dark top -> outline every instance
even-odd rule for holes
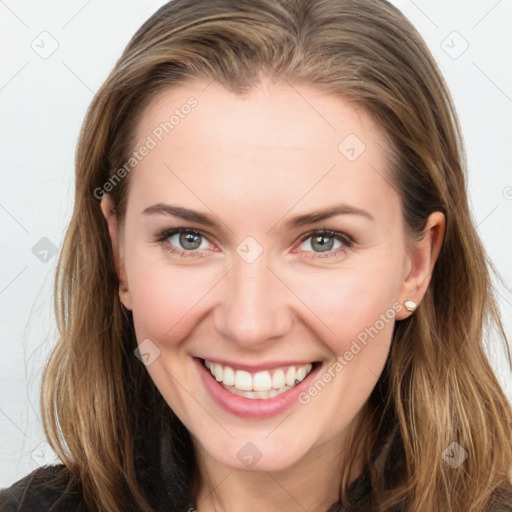
[[[0,491],[0,512],[84,512],[88,510],[84,503],[80,492],[76,490],[67,488],[65,483],[52,484],[52,481],[62,473],[67,471],[63,464],[55,466],[45,466],[37,469],[8,488]],[[370,488],[369,481],[365,474],[352,484],[350,496],[353,503],[360,501],[366,496]],[[343,511],[339,502],[332,505],[328,512],[339,512]],[[191,502],[178,512],[187,512],[195,509]],[[164,503],[159,510],[166,510]]]
[[[62,464],[57,466],[45,466],[37,469],[8,488],[0,491],[0,512],[47,512],[87,512],[80,491],[66,488],[66,484],[61,483],[56,485],[50,482],[67,470]],[[351,487],[350,498],[353,503],[359,502],[367,495],[370,487],[366,472],[354,482]],[[339,502],[332,505],[328,512],[339,512],[343,511]],[[190,501],[180,512],[187,512],[194,508]]]
[[[66,467],[62,464],[54,466],[46,466],[37,469],[8,488],[0,491],[0,512],[87,512],[79,486],[72,487],[69,483],[69,473]],[[137,475],[141,486],[156,512],[189,512],[195,510],[192,500],[186,496],[184,482],[180,482],[171,466],[170,459],[162,457],[163,452],[170,453],[159,440],[158,458],[153,460],[167,461],[156,474],[150,466],[144,467],[144,458],[139,460]],[[349,501],[351,505],[344,509],[339,501],[331,506],[327,512],[368,512],[372,510],[370,500],[372,488],[369,467],[366,467],[362,474],[350,485],[348,492]],[[392,472],[394,459],[397,462],[398,458],[389,455],[399,451],[397,445],[400,441],[397,427],[395,427],[381,447],[374,463],[379,466],[384,460],[388,469]],[[512,491],[500,488],[486,512],[512,512]],[[150,458],[156,453],[149,453]],[[396,512],[401,510],[398,506]],[[148,454],[144,454],[147,460]]]

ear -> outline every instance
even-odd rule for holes
[[[399,293],[399,299],[401,306],[406,301],[413,301],[418,307],[427,289],[431,278],[435,263],[439,255],[442,245],[445,229],[445,218],[443,213],[439,212],[433,212],[428,218],[425,227],[422,238],[411,242],[407,257],[406,272]],[[400,320],[408,317],[413,313],[404,308],[396,313],[396,319]]]
[[[102,212],[108,224],[109,235],[111,240],[113,252],[115,268],[119,281],[119,296],[122,303],[127,309],[131,309],[131,302],[122,254],[122,242],[119,231],[118,220],[114,203],[111,196],[109,194],[105,194],[102,199],[100,204]]]

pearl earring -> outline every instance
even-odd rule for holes
[[[408,300],[407,299],[404,303],[405,308],[410,312],[414,312],[416,310],[417,306],[417,305],[414,301]]]

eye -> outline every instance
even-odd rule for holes
[[[302,236],[300,246],[291,252],[299,252],[312,253],[307,258],[338,258],[344,254],[348,248],[352,247],[353,241],[349,236],[344,233],[323,229],[310,232]],[[215,249],[203,233],[194,229],[181,227],[167,230],[162,232],[157,240],[167,252],[178,255],[182,257],[205,257],[204,251],[210,249]]]
[[[307,257],[318,258],[323,258],[338,257],[353,245],[353,240],[346,234],[339,232],[324,229],[322,230],[318,230],[308,233],[301,238],[301,243],[299,247],[299,250],[316,253]]]
[[[168,252],[178,254],[183,257],[194,256],[203,256],[201,251],[205,249],[211,249],[212,245],[201,232],[187,228],[176,228],[162,232],[158,240]]]

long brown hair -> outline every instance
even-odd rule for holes
[[[169,409],[133,352],[136,342],[131,314],[122,308],[107,225],[101,212],[97,193],[129,159],[136,123],[146,105],[164,88],[185,84],[188,79],[216,80],[234,94],[244,94],[258,84],[263,73],[277,83],[306,84],[352,101],[369,112],[387,135],[393,152],[389,169],[401,197],[406,227],[411,235],[420,237],[429,213],[442,210],[447,220],[443,246],[422,304],[412,317],[396,323],[389,360],[365,409],[369,435],[364,439],[372,480],[372,510],[389,511],[399,503],[404,511],[484,511],[499,488],[510,487],[512,413],[482,347],[490,334],[504,341],[510,363],[510,354],[492,290],[487,257],[475,229],[468,206],[463,145],[459,125],[450,95],[434,59],[417,31],[396,8],[382,0],[174,0],[163,6],[138,30],[95,97],[83,123],[76,155],[76,184],[74,209],[59,262],[55,286],[55,305],[61,337],[45,369],[41,403],[46,434],[52,447],[81,485],[90,510],[117,512],[151,509],[136,477],[135,451],[142,427],[150,421],[157,425]],[[388,459],[376,462],[373,455],[393,425],[400,433],[403,463],[390,479]],[[119,220],[123,220],[130,175],[116,183],[111,192]],[[441,453],[455,441],[467,451],[468,457],[456,470],[444,461]],[[345,501],[350,463],[340,477],[341,495]]]

